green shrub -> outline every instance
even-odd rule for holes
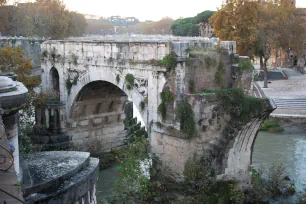
[[[244,59],[239,61],[239,66],[238,64],[239,69],[243,71],[245,70],[249,70],[253,68],[253,66],[250,60],[251,59]]]
[[[66,81],[66,87],[68,95],[70,95],[72,87],[75,85],[77,85],[77,82],[79,78],[79,75],[77,75],[77,77],[76,75],[71,83],[71,80],[69,75],[68,78]]]
[[[174,100],[175,98],[174,94],[172,92],[168,91],[162,91],[160,95],[162,103],[161,101],[161,103],[158,107],[158,112],[159,114],[162,118],[162,120],[165,120],[167,115],[167,107],[168,103]]]
[[[194,117],[194,113],[191,105],[186,101],[183,102],[177,105],[176,113],[178,118],[179,118],[180,124],[180,129],[186,138],[191,138],[195,136],[197,131],[196,128],[196,123]]]
[[[139,105],[141,113],[142,112],[145,110],[146,105],[144,101],[141,101]]]
[[[172,53],[171,53],[163,58],[160,62],[159,64],[162,66],[165,66],[167,70],[167,72],[169,72],[175,69],[177,64],[176,55],[173,51]]]
[[[199,93],[200,94],[204,95],[207,94],[214,94],[218,91],[216,90],[205,90]]]
[[[217,97],[221,102],[221,104],[224,110],[232,116],[239,121],[245,121],[249,120],[252,114],[255,113],[262,111],[264,107],[264,100],[248,96],[245,96],[242,89],[238,88],[234,88],[230,89],[221,89],[217,91]]]
[[[195,93],[196,92],[195,85],[194,81],[193,80],[189,80],[189,92],[191,93]]]
[[[280,125],[280,120],[275,118],[267,120],[262,124],[261,129],[263,131],[267,131],[273,133],[279,132],[283,132],[284,130]]]
[[[224,81],[225,67],[223,63],[221,62],[220,61],[218,68],[218,70],[215,76],[215,80],[216,84],[220,87],[223,87],[224,85]]]
[[[133,89],[134,85],[134,82],[135,78],[133,74],[127,74],[125,77],[126,86],[128,90],[129,90]]]
[[[120,75],[118,73],[116,76],[116,81],[118,85],[120,81]]]

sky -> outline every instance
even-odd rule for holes
[[[136,17],[142,21],[147,20],[151,20],[156,21],[162,18],[167,16],[176,19],[180,17],[191,17],[205,10],[216,10],[221,4],[223,0],[63,0],[69,10],[77,11],[84,14],[91,14],[100,16],[107,17],[115,15],[119,15],[125,17]],[[306,7],[306,0],[297,0],[297,7]]]

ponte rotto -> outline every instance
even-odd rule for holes
[[[48,41],[42,44],[42,87],[45,92],[52,92],[54,97],[46,103],[39,106],[36,111],[36,118],[37,124],[47,127],[51,134],[36,139],[45,146],[59,146],[93,152],[107,152],[122,146],[127,133],[124,123],[127,116],[126,105],[129,100],[137,107],[145,124],[150,142],[150,152],[156,154],[167,168],[168,175],[180,179],[186,163],[195,154],[207,156],[220,178],[235,178],[242,181],[247,182],[250,168],[252,147],[260,125],[275,107],[272,102],[267,99],[264,105],[264,109],[256,111],[250,115],[250,119],[240,126],[231,125],[232,117],[224,111],[222,106],[215,94],[208,93],[219,88],[242,88],[246,94],[252,93],[252,77],[253,71],[241,69],[236,61],[236,42],[222,42],[218,48],[215,42],[201,38],[162,38],[155,40],[150,39],[94,40],[80,40]],[[186,101],[192,109],[194,117],[192,121],[196,128],[195,136],[190,136],[183,131],[181,122],[184,116],[178,116],[177,107]]]

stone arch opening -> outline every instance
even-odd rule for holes
[[[88,151],[95,153],[107,152],[125,145],[125,140],[129,133],[129,129],[126,127],[125,122],[133,119],[133,105],[126,94],[119,87],[109,82],[100,80],[98,81],[94,81],[89,83],[82,88],[76,96],[70,110],[70,119],[71,127],[69,127],[69,133],[73,136],[72,141],[74,146],[81,150]]]
[[[58,96],[60,92],[59,74],[56,68],[54,67],[52,67],[50,71],[49,77],[50,85],[50,86],[53,92],[54,91]]]

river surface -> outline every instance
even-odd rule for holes
[[[268,169],[273,164],[277,165],[281,163],[283,164],[290,178],[294,180],[297,191],[301,191],[304,189],[304,185],[306,185],[306,133],[303,129],[296,127],[287,127],[283,133],[274,134],[266,132],[259,132],[255,142],[252,157],[252,164],[254,168],[258,168],[262,165],[264,169]],[[99,178],[97,185],[97,198],[99,202],[103,197],[110,195],[112,191],[112,187],[117,177],[116,170],[117,166],[113,166],[113,167],[100,171]],[[270,203],[286,204],[295,203],[296,196],[293,196],[288,198],[280,198]]]
[[[294,127],[286,127],[284,132],[275,134],[266,132],[259,132],[255,142],[252,157],[252,164],[257,170],[262,165],[264,169],[268,169],[272,164],[278,165],[282,163],[284,165],[286,172],[290,179],[294,180],[296,191],[302,191],[306,182],[306,132],[301,128],[293,126]],[[288,204],[295,203],[296,195],[288,198],[280,198],[270,203],[281,203]]]

